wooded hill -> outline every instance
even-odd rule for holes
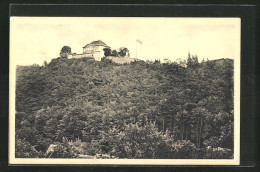
[[[81,154],[89,155],[106,154],[120,158],[233,158],[233,59],[223,59],[198,63],[197,56],[189,57],[186,63],[168,63],[136,61],[129,64],[116,64],[107,59],[98,62],[88,58],[76,59],[70,59],[62,58],[54,59],[48,64],[46,63],[42,66],[35,65],[29,66],[17,66],[16,99],[16,157],[77,157]],[[50,155],[44,154],[51,143],[57,145],[54,152]]]

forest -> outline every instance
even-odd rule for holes
[[[198,63],[198,57],[189,54],[187,59],[177,62],[162,63],[158,60],[152,61],[137,61],[126,64],[117,64],[105,58],[99,62],[89,58],[74,59],[62,58],[57,58],[48,63],[46,62],[42,65],[16,66],[16,103],[15,126],[15,158],[81,158],[87,157],[141,159],[233,159],[234,129],[233,97],[234,93],[233,76],[233,59],[208,60]],[[49,151],[50,144],[54,148]]]

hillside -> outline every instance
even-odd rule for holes
[[[77,157],[81,154],[89,155],[106,154],[120,158],[232,158],[233,153],[233,60],[225,59],[218,61],[209,61],[198,63],[188,60],[187,67],[176,63],[166,63],[162,64],[158,61],[152,62],[136,61],[129,64],[116,64],[107,59],[99,62],[87,58],[73,59],[60,58],[54,59],[49,63],[42,66],[17,66],[16,98],[16,157],[46,157],[45,153],[50,144],[58,145],[51,157]]]

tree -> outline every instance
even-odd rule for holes
[[[19,137],[17,136],[16,135],[15,150],[15,157],[18,158],[38,158],[43,156],[42,152],[38,152],[29,142],[24,139],[17,138]]]
[[[104,48],[103,51],[104,49],[104,54],[107,58],[107,56],[111,56],[111,49],[109,48]]]
[[[70,53],[71,55],[71,48],[68,46],[63,46],[60,52],[60,57],[65,58],[67,58]]]
[[[192,68],[193,68],[197,67],[199,63],[198,62],[198,56],[196,55],[192,55],[192,58],[189,52],[188,54],[187,65],[187,67]]]
[[[155,123],[146,123],[143,127],[140,122],[135,124],[131,124],[125,125],[125,128],[121,131],[114,128],[110,130],[107,137],[104,138],[109,144],[108,148],[110,148],[110,155],[114,155],[120,158],[139,158],[137,159],[144,158],[154,159],[161,158],[196,158],[196,150],[195,145],[188,141],[177,141],[171,136],[166,132],[158,131],[158,129],[155,125]]]
[[[118,52],[115,50],[112,51],[112,56],[117,57],[118,57]]]
[[[188,67],[192,66],[192,61],[191,56],[189,51],[187,61],[187,65]]]
[[[204,132],[205,124],[204,124],[206,116],[209,116],[209,114],[207,110],[203,108],[199,107],[194,109],[193,109],[191,114],[193,130],[193,136],[195,136],[195,138],[196,146],[200,148],[203,145],[200,143],[203,143],[203,138],[205,137],[205,133],[207,132]]]
[[[118,53],[120,57],[124,57],[128,54],[126,53],[129,53],[129,50],[127,48],[123,47],[120,48]]]
[[[48,64],[46,60],[44,60],[43,66],[45,66],[45,68]]]
[[[85,116],[82,110],[77,108],[72,109],[72,108],[69,107],[68,113],[64,115],[60,121],[60,123],[58,126],[58,132],[57,137],[59,141],[62,136],[64,136],[72,140],[76,140],[78,138],[82,138],[83,133],[82,132],[85,126],[85,120],[86,122]]]

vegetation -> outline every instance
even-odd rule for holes
[[[118,57],[119,55],[117,51],[118,50],[112,50],[111,56]]]
[[[105,48],[103,49],[104,51],[104,55],[105,57],[110,56],[111,56],[112,52],[110,51],[113,51],[109,48]]]
[[[126,53],[129,53],[129,50],[127,48],[123,47],[120,48],[118,53],[120,57],[124,57],[128,54]]]
[[[65,58],[67,58],[70,53],[71,55],[71,48],[68,46],[63,46],[60,52],[60,57]]]
[[[233,72],[233,60],[223,59],[198,63],[197,56],[189,57],[186,62],[181,61],[170,63],[136,61],[129,64],[116,64],[108,60],[98,62],[88,58],[74,59],[61,58],[53,59],[50,63],[43,66],[17,66],[16,101],[16,157],[46,157],[45,153],[51,143],[57,145],[51,157],[56,158],[76,158],[82,154],[94,156],[98,154],[107,154],[112,157],[123,158],[196,158],[212,159],[217,158],[233,158]]]

